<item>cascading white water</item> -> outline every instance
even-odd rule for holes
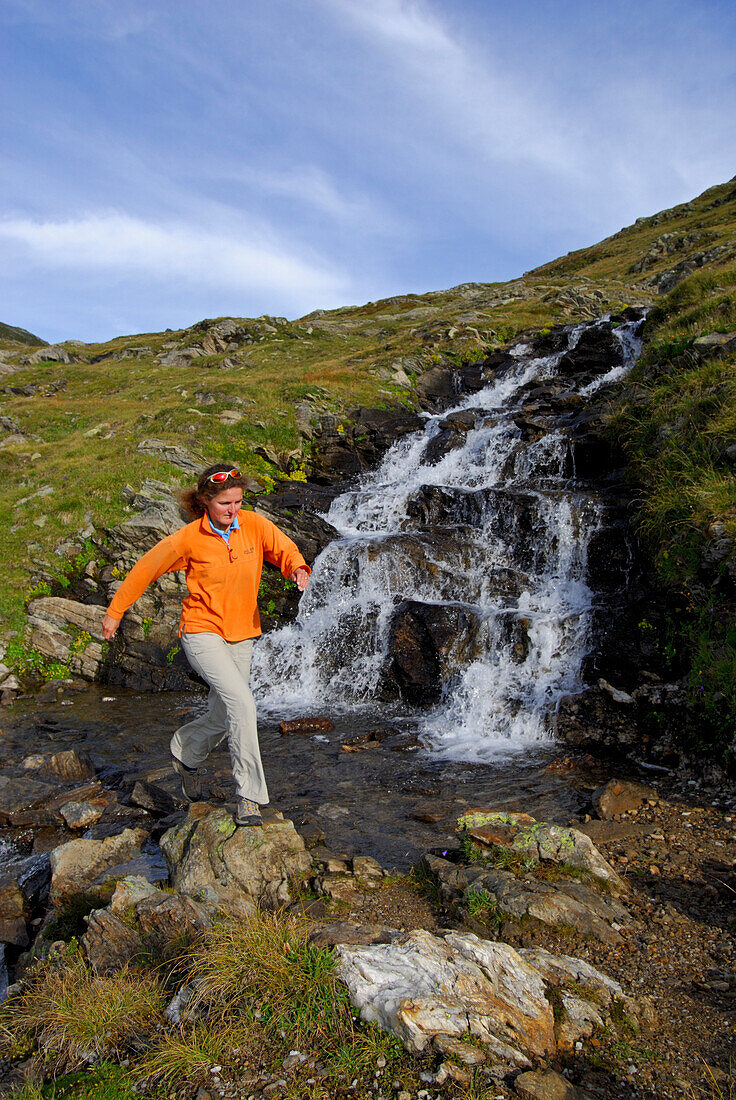
[[[409,600],[463,612],[471,628],[444,653],[442,702],[432,710],[415,715],[428,749],[452,759],[485,760],[546,739],[550,714],[562,694],[581,689],[581,666],[588,647],[594,596],[585,580],[588,539],[600,524],[602,511],[594,496],[566,477],[567,440],[561,432],[549,432],[527,444],[513,419],[530,384],[552,379],[563,355],[577,345],[586,324],[570,330],[567,348],[557,354],[535,359],[522,344],[512,351],[513,365],[504,375],[440,415],[428,417],[425,430],[403,438],[391,448],[378,469],[354,489],[336,498],[325,518],[342,534],[319,555],[296,622],[263,638],[254,655],[253,684],[261,708],[278,712],[371,704],[381,692],[388,658],[392,622],[398,603]],[[460,445],[437,457],[426,452],[447,416],[472,410],[474,420]],[[622,364],[577,390],[582,397],[625,374],[639,354],[633,324],[614,329],[622,345]],[[433,509],[433,526],[428,528],[427,516]]]

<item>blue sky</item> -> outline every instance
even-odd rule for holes
[[[0,137],[0,320],[31,329],[47,339],[106,340],[114,335],[188,325],[205,316],[274,314],[295,317],[311,310],[474,281],[504,280],[577,247],[595,242],[644,214],[678,203],[736,174],[736,6],[729,2],[503,0],[8,0],[0,8]]]

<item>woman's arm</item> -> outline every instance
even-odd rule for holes
[[[148,586],[165,573],[184,568],[186,563],[185,559],[182,555],[182,541],[178,531],[158,543],[135,564],[115,593],[102,620],[101,629],[104,638],[109,641],[114,635],[124,614],[144,592]]]

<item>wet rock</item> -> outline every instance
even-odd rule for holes
[[[360,408],[350,412],[345,422],[338,422],[335,417],[325,416],[321,417],[315,429],[313,439],[313,452],[310,457],[311,479],[320,484],[331,485],[349,480],[359,474],[374,467],[393,442],[410,432],[420,429],[424,425],[421,418],[402,409],[383,410]]]
[[[596,753],[606,751],[620,756],[622,750],[639,743],[640,733],[635,708],[623,703],[616,703],[608,693],[599,687],[587,689],[577,695],[565,696],[560,700],[556,715],[555,732],[558,738],[569,745]]]
[[[291,902],[293,888],[311,871],[311,862],[301,838],[290,821],[282,818],[258,828],[237,828],[231,815],[224,810],[211,808],[205,804],[193,804],[183,824],[169,830],[161,839],[160,846],[170,870],[172,885],[182,893],[205,900],[237,916],[247,916],[260,904],[274,909]]]
[[[60,812],[66,825],[71,829],[87,828],[99,821],[105,809],[105,803],[79,802],[73,800],[66,803],[61,807]]]
[[[460,391],[460,381],[454,370],[445,367],[437,366],[423,373],[417,381],[416,386],[417,396],[423,407],[431,409],[436,409],[447,405],[455,399]]]
[[[28,925],[39,905],[45,901],[50,875],[49,858],[45,855],[32,855],[32,856],[12,861],[5,865],[0,873],[0,941],[18,947],[27,947],[29,942]]]
[[[389,675],[398,688],[399,694],[411,704],[425,704],[439,701],[442,695],[444,674],[448,667],[466,664],[472,658],[480,624],[479,615],[473,609],[459,605],[422,604],[416,601],[404,601],[397,609],[392,619],[389,643],[390,666]]]
[[[328,732],[334,730],[334,725],[331,720],[324,717],[306,717],[298,719],[285,721],[281,722],[279,727],[282,735],[286,735],[294,733],[301,734],[316,731],[323,731]]]
[[[143,781],[136,782],[130,795],[131,804],[147,810],[157,815],[165,816],[174,812],[179,808],[181,803],[162,787],[156,784]]]
[[[286,534],[296,542],[306,561],[311,564],[321,551],[333,540],[339,537],[339,532],[325,520],[304,509],[295,511],[275,507],[268,497],[261,497],[255,505],[255,511],[269,519]]]
[[[49,824],[52,820],[51,815],[44,808],[49,799],[58,792],[56,786],[39,780],[1,774],[0,779],[0,823],[14,825],[39,824]]]
[[[651,788],[637,783],[615,779],[611,779],[602,787],[595,791],[592,797],[593,804],[599,817],[603,820],[609,820],[621,814],[633,812],[638,809],[647,801],[651,799],[658,799],[658,793]]]
[[[41,772],[54,775],[66,782],[73,782],[93,778],[95,774],[95,769],[88,754],[77,750],[65,750],[51,754],[37,754],[27,757],[23,760],[23,767],[30,771]]]
[[[50,855],[52,876],[51,883],[51,896],[54,902],[89,888],[102,873],[139,855],[147,834],[142,828],[124,829],[120,834],[99,840],[82,838],[72,840],[54,849]]]

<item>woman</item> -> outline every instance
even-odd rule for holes
[[[236,824],[249,826],[262,825],[261,808],[269,799],[258,743],[255,705],[249,686],[252,639],[261,634],[257,601],[263,558],[275,565],[304,592],[311,572],[295,543],[267,519],[251,511],[241,512],[243,493],[241,472],[225,464],[215,464],[201,473],[196,489],[184,493],[182,503],[195,520],[158,543],[136,563],[115,594],[102,621],[102,634],[107,641],[115,635],[123,615],[151,584],[165,573],[183,569],[189,593],[183,604],[179,631],[183,649],[192,668],[210,685],[208,712],[177,730],[170,742],[173,766],[182,781],[182,794],[192,802],[202,796],[198,770],[214,747],[227,735],[237,792]]]

